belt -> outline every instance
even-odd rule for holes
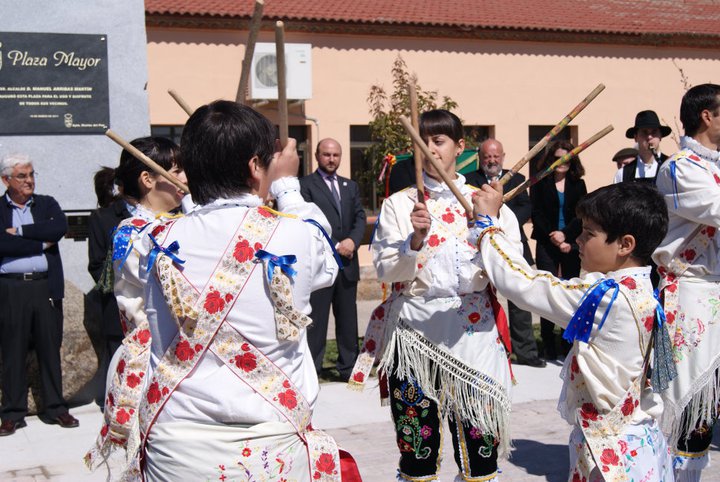
[[[6,273],[0,274],[0,278],[11,279],[25,281],[30,281],[46,279],[48,278],[48,272],[34,272],[30,273]]]

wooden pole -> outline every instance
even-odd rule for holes
[[[243,60],[241,66],[241,75],[238,90],[236,96],[236,102],[246,104],[248,83],[251,69],[251,64],[257,38],[261,25],[264,0],[256,0],[254,10],[249,29],[248,37]]]
[[[109,129],[104,134],[111,139],[156,173],[164,177],[178,188],[186,193],[190,193],[189,188],[169,173],[163,168],[113,131]]]
[[[449,188],[466,211],[468,219],[473,219],[473,209],[471,205],[461,193],[436,160],[428,147],[413,127],[411,123],[406,117],[401,115],[399,119],[406,132],[410,135],[413,141],[422,151],[426,159],[434,168],[443,181]]]
[[[168,91],[169,95],[173,98],[186,113],[190,116],[194,111],[174,89],[169,89]]]
[[[557,124],[519,161],[499,180],[500,184],[505,185],[510,179],[514,175],[537,154],[591,102],[606,88],[603,84],[600,84],[577,105]]]
[[[417,202],[424,203],[424,195],[423,168],[421,150],[420,146],[415,143],[414,142],[413,147],[415,174],[418,197]],[[416,83],[417,79],[415,75],[411,75],[409,84],[408,84],[410,108],[410,119],[413,127],[417,132],[419,129],[419,125],[418,100],[416,88]]]
[[[606,135],[614,129],[612,125],[609,125],[581,144],[554,162],[544,170],[524,182],[504,195],[503,202],[508,202],[521,192],[535,184],[554,171],[557,167],[570,161],[572,157],[577,155],[598,140]]]
[[[277,66],[278,103],[279,123],[279,132],[281,144],[284,148],[287,144],[289,134],[288,119],[287,89],[286,84],[285,44],[284,39],[284,25],[282,21],[277,21],[275,31],[276,56]]]

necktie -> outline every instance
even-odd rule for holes
[[[337,180],[336,176],[331,176],[333,177],[329,177],[331,189],[332,194],[335,201],[338,212],[342,223],[342,213],[340,196],[338,191],[336,187],[336,180]]]

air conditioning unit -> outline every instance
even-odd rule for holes
[[[251,63],[250,84],[250,98],[254,100],[274,100],[278,99],[276,48],[274,43],[256,43],[253,58]],[[312,99],[312,77],[311,44],[285,44],[287,99],[292,100]]]

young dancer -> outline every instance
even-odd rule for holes
[[[471,262],[476,249],[467,243],[468,221],[464,209],[432,166],[426,160],[423,178],[425,189],[418,202],[417,188],[408,188],[389,197],[383,204],[372,248],[379,280],[393,284],[393,292],[388,301],[374,312],[374,318],[383,320],[382,328],[368,336],[351,383],[363,383],[376,354],[381,360],[380,370],[389,378],[390,402],[400,454],[399,480],[423,481],[436,480],[439,467],[444,417],[448,417],[459,473],[456,480],[489,480],[497,478],[497,458],[509,447],[510,375],[506,351],[498,335],[493,308],[494,298],[489,290],[487,280]],[[448,176],[468,201],[477,189],[465,184],[465,178],[455,172],[456,157],[464,150],[463,129],[458,117],[445,110],[433,110],[420,115],[420,134]],[[522,256],[517,220],[509,208],[503,207],[500,219],[505,230],[513,236],[513,248]]]
[[[480,253],[476,260],[498,291],[521,306],[565,328],[564,337],[573,343],[562,372],[564,383],[560,397],[559,410],[564,419],[575,427],[570,437],[570,481],[673,481],[671,458],[667,444],[656,419],[662,412],[662,401],[646,381],[652,339],[659,340],[665,332],[658,328],[658,301],[654,298],[649,276],[649,258],[667,230],[667,208],[653,186],[635,183],[608,186],[593,192],[578,204],[577,212],[583,223],[582,234],[577,238],[582,266],[588,273],[585,277],[561,280],[547,272],[532,269],[515,250],[495,218],[502,203],[502,195],[488,185],[473,199],[479,223],[471,231],[471,241],[478,246]],[[671,359],[652,368],[663,375]]]

